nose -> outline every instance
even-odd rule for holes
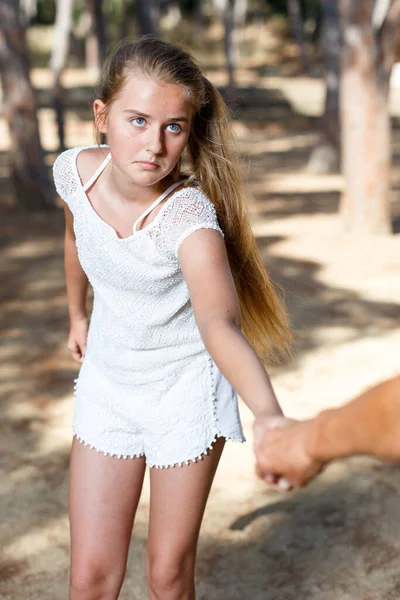
[[[145,145],[146,150],[154,156],[159,155],[163,153],[164,142],[163,137],[163,132],[157,127],[152,128],[151,126],[148,130],[148,135],[146,141],[146,147]]]

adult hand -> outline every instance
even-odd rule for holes
[[[297,422],[290,422],[286,419],[276,417],[276,422],[272,421],[263,433],[262,439],[258,438],[254,448],[256,459],[256,471],[259,477],[268,483],[275,483],[274,487],[283,488],[276,484],[283,479],[292,487],[305,485],[323,470],[324,463],[312,456],[309,448],[312,437],[312,420]]]

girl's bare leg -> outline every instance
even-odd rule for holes
[[[145,469],[145,458],[123,459],[107,457],[74,439],[72,450],[70,468],[69,505],[71,536],[71,559],[70,600],[117,600],[124,577],[133,523],[142,488]]]
[[[222,437],[215,442],[213,450],[200,461],[180,467],[176,467],[163,470],[151,469],[150,474],[151,497],[147,561],[147,577],[150,600],[195,600],[194,577],[195,557],[200,526],[210,489],[225,441]]]

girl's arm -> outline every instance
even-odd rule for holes
[[[240,330],[240,309],[235,287],[229,265],[224,242],[220,234],[211,229],[200,229],[192,234],[183,241],[179,249],[179,260],[189,291],[196,321],[201,335],[207,349],[221,371],[260,422],[266,417],[282,413],[270,381],[262,363],[255,351]]]
[[[68,302],[68,306],[70,321],[70,331],[68,339],[68,347],[74,359],[82,363],[86,347],[86,342],[88,327],[88,321],[86,303],[88,284],[88,280],[79,262],[73,228],[73,215],[69,209],[65,204],[65,220],[66,224],[64,246],[64,259]]]

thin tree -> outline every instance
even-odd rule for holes
[[[235,71],[239,60],[240,50],[239,52],[240,39],[240,35],[245,21],[247,9],[247,0],[214,0],[214,6],[221,15],[224,27],[224,49],[226,60],[226,65],[228,76],[228,99],[234,99],[236,88]]]
[[[86,68],[91,71],[98,73],[101,65],[107,53],[107,40],[103,12],[103,4],[102,0],[87,0],[84,4],[84,8],[80,15],[78,27],[81,36],[85,37],[85,50]]]
[[[92,17],[93,28],[97,42],[98,55],[100,64],[105,60],[107,52],[107,41],[106,30],[104,21],[103,8],[103,0],[89,0],[89,4]]]
[[[30,63],[25,38],[25,32],[19,20],[18,0],[0,0],[0,75],[4,98],[4,114],[9,127],[11,142],[9,157],[12,179],[16,196],[17,206],[26,211],[50,208],[53,203],[52,195],[46,171],[43,152],[40,141],[35,94],[30,79]]]
[[[130,4],[129,0],[121,0],[121,4],[120,27],[120,39],[122,39],[128,36],[129,32],[129,12]]]
[[[325,105],[324,112],[319,122],[320,140],[311,153],[308,166],[309,170],[313,172],[325,173],[339,170],[340,160],[340,122],[339,109],[340,85],[341,31],[337,0],[323,0],[322,4],[321,25],[321,39],[322,61],[324,66],[325,84]]]
[[[136,8],[137,20],[140,34],[145,35],[149,34],[156,35],[158,34],[159,8],[159,4],[158,0],[136,0]]]
[[[299,48],[303,73],[309,71],[309,61],[305,41],[303,25],[303,21],[300,0],[288,0],[288,12],[293,36]]]
[[[19,0],[20,16],[23,20],[23,25],[27,25],[36,17],[37,13],[37,0]]]
[[[340,209],[345,228],[352,232],[379,234],[388,234],[391,230],[390,207],[389,199],[391,174],[391,130],[388,100],[390,77],[395,58],[396,44],[398,40],[400,16],[400,0],[362,0],[342,0],[341,7],[343,23],[343,44],[341,106],[342,140],[342,168],[345,182],[341,200]]]
[[[228,92],[231,96],[236,88],[235,76],[234,75],[237,64],[238,55],[237,48],[235,48],[235,28],[234,9],[236,0],[225,0],[225,6],[223,11],[224,31],[224,49],[227,63],[228,83]]]
[[[204,29],[205,25],[204,6],[204,0],[194,0],[193,3],[194,32],[195,39],[198,41],[204,40]]]
[[[74,0],[57,0],[56,7],[56,17],[54,31],[54,40],[50,64],[53,78],[52,99],[56,117],[59,141],[59,151],[65,150],[64,106],[63,108],[63,90],[61,78],[65,67],[70,45],[70,38],[72,27],[72,16]]]

